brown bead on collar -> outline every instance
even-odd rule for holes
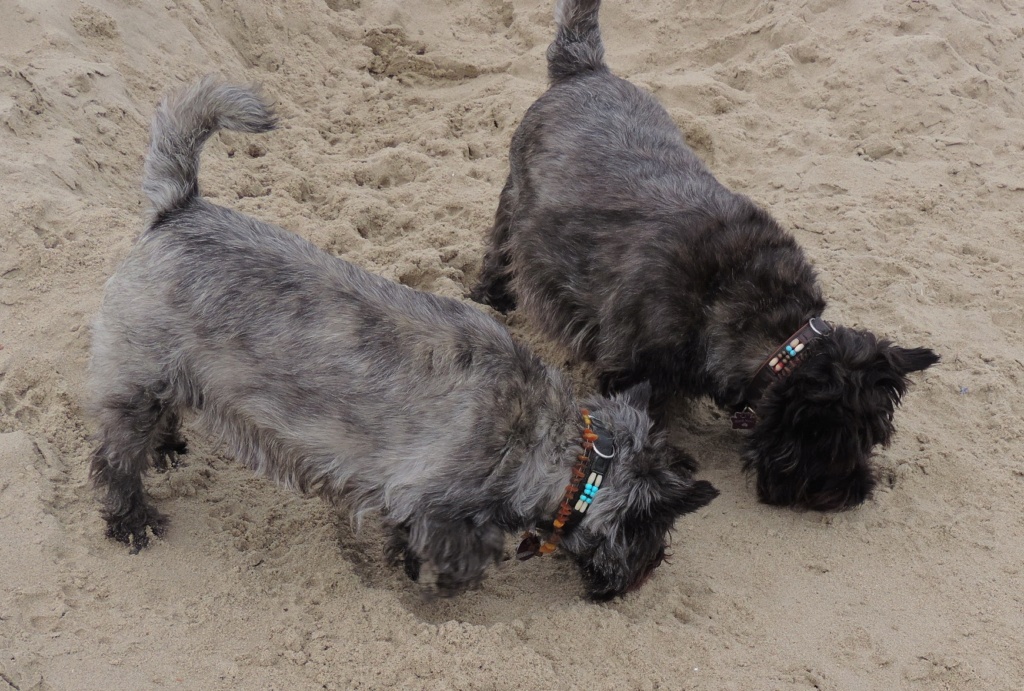
[[[793,334],[769,356],[759,368],[748,388],[743,408],[730,416],[733,429],[751,429],[757,424],[757,415],[752,406],[763,396],[764,391],[772,384],[788,377],[807,357],[809,352],[808,347],[813,341],[829,335],[832,331],[832,327],[828,322],[813,316],[809,321]]]

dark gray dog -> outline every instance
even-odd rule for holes
[[[670,395],[709,396],[720,406],[738,413],[737,423],[753,428],[744,456],[746,469],[756,471],[759,496],[765,502],[829,510],[857,505],[869,494],[876,480],[869,460],[874,446],[888,443],[893,433],[893,413],[909,384],[906,374],[932,366],[939,359],[930,349],[901,349],[867,332],[831,326],[819,319],[826,305],[814,272],[794,238],[750,200],[723,187],[684,142],[675,124],[653,97],[609,73],[597,22],[599,0],[559,0],[556,11],[557,35],[547,52],[551,88],[529,109],[511,142],[510,175],[502,192],[482,273],[472,298],[503,311],[519,306],[550,334],[596,366],[605,394],[647,381],[652,384],[655,419]]]
[[[107,286],[101,312],[94,325],[91,385],[99,431],[90,471],[96,485],[105,491],[108,535],[138,550],[149,542],[147,529],[160,536],[167,523],[145,494],[141,477],[149,465],[164,466],[184,449],[178,422],[183,411],[198,411],[199,424],[222,439],[234,455],[259,473],[349,508],[354,514],[380,510],[396,535],[391,550],[415,579],[422,564],[434,572],[439,593],[451,595],[479,583],[487,564],[501,557],[504,533],[543,525],[560,507],[579,461],[581,432],[593,437],[566,380],[514,341],[503,326],[472,307],[389,282],[325,253],[293,234],[200,199],[197,177],[201,147],[218,128],[261,133],[274,127],[273,113],[255,92],[207,78],[162,103],[154,118],[143,186],[154,207],[153,220]],[[692,480],[693,460],[651,430],[646,411],[649,390],[639,387],[613,398],[599,397],[585,403],[615,450],[602,490],[575,529],[560,535],[561,545],[577,559],[593,598],[612,597],[638,585],[660,561],[674,519],[709,503],[718,493],[708,482]]]

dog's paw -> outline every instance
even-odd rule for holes
[[[130,547],[130,554],[137,554],[142,549],[148,546],[150,540],[149,533],[156,537],[162,537],[166,532],[169,519],[154,508],[145,504],[140,504],[126,514],[106,517],[107,525],[106,536]]]
[[[457,596],[471,589],[479,588],[482,582],[482,577],[476,577],[468,579],[460,578],[448,573],[439,573],[436,578],[435,585],[436,594],[443,598],[449,598]]]
[[[181,456],[188,454],[188,448],[187,443],[183,438],[175,437],[165,441],[165,442],[156,448],[153,466],[156,472],[165,472],[169,469],[175,469],[183,467],[187,467],[188,464],[181,460]]]
[[[476,287],[471,290],[469,296],[471,300],[480,304],[488,305],[503,315],[515,310],[517,306],[517,300],[505,289],[497,289],[492,285],[481,281]]]

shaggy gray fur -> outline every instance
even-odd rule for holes
[[[90,474],[106,495],[107,534],[139,550],[167,521],[152,505],[141,484],[144,471],[184,450],[177,424],[180,414],[197,410],[199,427],[218,436],[236,457],[257,472],[362,514],[379,510],[394,529],[393,554],[415,578],[422,563],[435,573],[438,592],[452,595],[478,583],[489,563],[502,557],[503,533],[530,527],[554,514],[579,450],[580,408],[566,380],[514,341],[502,325],[472,307],[392,283],[327,254],[293,234],[200,199],[196,177],[201,146],[219,127],[259,133],[275,126],[270,109],[256,92],[207,78],[162,102],[155,115],[143,186],[153,205],[154,219],[106,287],[102,309],[94,325],[91,389],[99,429]],[[613,430],[619,457],[583,524],[562,545],[576,556],[594,598],[619,594],[637,583],[663,548],[674,518],[708,503],[717,493],[707,482],[693,482],[690,459],[649,429],[644,388],[610,398],[598,397],[585,404]]]

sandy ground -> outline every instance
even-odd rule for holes
[[[657,95],[723,181],[760,201],[797,235],[820,270],[832,305],[825,317],[940,351],[943,364],[919,377],[898,416],[898,438],[877,459],[884,480],[873,501],[833,517],[762,507],[737,466],[740,438],[710,406],[699,405],[674,430],[723,493],[709,508],[677,524],[672,558],[641,591],[606,606],[586,603],[574,567],[559,558],[508,564],[492,573],[481,590],[451,601],[428,601],[383,559],[379,527],[372,521],[358,534],[324,505],[252,477],[195,431],[188,468],[148,478],[149,488],[174,521],[168,536],[137,557],[106,538],[86,476],[89,426],[82,413],[90,328],[104,282],[139,232],[144,205],[138,185],[150,114],[161,93],[210,71],[261,82],[278,103],[283,128],[267,136],[222,135],[209,143],[202,170],[205,193],[217,201],[292,229],[333,253],[409,286],[462,298],[475,278],[518,118],[545,87],[544,50],[552,35],[551,3],[532,0],[166,0],[3,0],[0,7],[0,689],[228,688],[1011,689],[1024,688],[1024,443],[1021,432],[1024,374],[1024,10],[1016,0],[608,1],[601,19],[611,67]],[[559,365],[564,357],[514,314],[509,322],[516,334]]]

